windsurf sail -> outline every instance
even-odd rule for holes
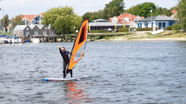
[[[76,38],[71,52],[70,61],[68,66],[68,70],[72,70],[76,65],[82,58],[84,56],[86,45],[87,40],[88,26],[88,20],[84,20],[86,21],[83,21],[78,34]]]

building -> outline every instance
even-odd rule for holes
[[[39,35],[46,36],[47,36],[47,32],[48,28],[46,26],[42,25],[37,25],[39,29]]]
[[[38,26],[36,25],[32,25],[34,24],[28,26],[31,28],[31,36],[38,36],[42,34],[39,34],[40,30]]]
[[[97,20],[92,20],[94,21],[89,23],[90,29],[91,30],[108,30],[109,31],[114,30],[119,28],[128,27],[130,26],[128,25],[126,25],[117,23],[113,23],[106,21],[108,20],[100,19],[95,19]]]
[[[35,36],[54,36],[55,34],[56,33],[52,30],[51,26],[45,27],[47,26],[41,25],[35,25],[31,24],[33,25],[18,25],[14,28],[13,33],[15,36],[22,37],[26,37],[31,38]]]
[[[54,36],[55,34],[55,32],[52,28],[50,24],[48,25],[50,26],[46,27],[47,35]]]
[[[143,19],[137,21],[136,19],[135,23],[136,21],[136,28],[153,28],[153,30],[158,29],[164,29],[168,26],[169,26],[173,25],[177,20],[178,22],[178,19],[171,17],[170,17],[163,15],[157,15],[159,16],[155,16]]]
[[[13,33],[14,35],[20,37],[30,37],[32,29],[31,31],[31,28],[27,25],[18,25],[14,28]]]
[[[109,21],[112,23],[117,23],[129,25],[132,27],[135,27],[136,23],[135,25],[135,20],[139,20],[144,19],[144,17],[136,16],[129,13],[125,13],[123,14],[118,15],[120,16],[116,16],[109,18]]]
[[[41,24],[43,14],[41,13],[42,14],[34,15],[21,15],[21,18],[25,25],[37,24]]]

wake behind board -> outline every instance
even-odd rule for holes
[[[83,75],[82,77],[72,78],[46,78],[42,80],[47,81],[77,81],[81,80],[85,78],[89,78],[88,77],[87,75]]]
[[[74,80],[77,81],[81,79],[78,78],[45,78],[44,81],[70,81]]]

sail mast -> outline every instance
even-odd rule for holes
[[[70,62],[68,66],[68,69],[71,70],[75,67],[77,63],[81,60],[83,56],[85,51],[87,38],[88,28],[88,20],[84,20],[86,21],[83,21],[79,32],[77,36],[72,49],[70,58]]]

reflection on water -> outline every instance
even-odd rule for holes
[[[66,89],[65,90],[65,96],[66,96],[68,100],[67,99],[66,103],[71,104],[83,104],[84,101],[88,99],[88,94],[85,93],[82,88],[78,88],[77,85],[77,83],[73,81],[66,81],[68,82],[64,83]]]

